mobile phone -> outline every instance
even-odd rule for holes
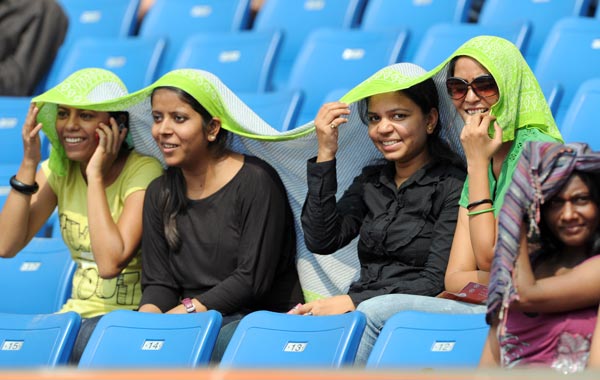
[[[118,111],[116,112],[110,112],[110,116],[114,118],[116,121],[118,125],[119,131],[120,131],[124,128],[128,128],[129,126],[129,113],[125,111]]]

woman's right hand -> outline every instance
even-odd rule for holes
[[[22,134],[24,153],[23,160],[35,168],[41,160],[41,140],[39,134],[42,127],[42,123],[37,123],[37,117],[39,110],[37,106],[33,103],[31,103],[25,121],[23,125]]]
[[[338,146],[338,127],[342,124],[347,122],[347,119],[342,115],[350,115],[350,110],[347,104],[340,102],[331,102],[323,105],[320,109],[314,121],[319,145],[318,149],[317,162],[323,162],[333,160],[337,152]]]
[[[469,165],[476,163],[480,163],[484,164],[486,168],[494,154],[500,149],[502,142],[502,131],[500,127],[496,122],[496,118],[488,114],[484,116],[480,114],[476,114],[469,117],[465,120],[465,124],[460,137],[462,146]],[[495,134],[493,138],[489,136],[488,131],[491,123],[494,123]]]

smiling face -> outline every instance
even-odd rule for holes
[[[568,248],[587,248],[592,241],[592,239],[598,227],[600,216],[597,203],[592,194],[588,185],[583,181],[579,175],[574,174],[557,195],[550,199],[544,209],[543,217],[548,228],[553,235]]]
[[[460,114],[463,120],[467,120],[468,115],[479,114],[488,114],[491,107],[500,99],[498,94],[487,97],[480,96],[469,86],[466,96],[460,99],[451,99],[454,105]],[[482,66],[479,62],[469,57],[459,57],[455,63],[453,77],[462,79],[468,83],[470,83],[477,78],[486,75],[491,75],[489,71]]]
[[[168,166],[185,168],[194,166],[204,159],[209,158],[209,151],[208,146],[210,141],[214,141],[218,128],[207,134],[204,126],[212,120],[206,120],[188,103],[174,91],[167,89],[157,89],[152,96],[152,114],[154,122],[152,128],[152,135],[164,155],[165,161]]]
[[[110,115],[106,112],[100,112],[87,110],[83,110],[62,105],[58,105],[56,123],[56,128],[58,136],[65,150],[67,156],[70,160],[87,163],[95,152],[98,142],[96,130],[101,122],[109,126]]]
[[[419,106],[401,91],[373,95],[369,100],[367,118],[369,135],[376,147],[384,156],[388,160],[400,163],[406,163],[416,159],[424,162],[428,161],[427,139],[429,134],[433,133],[437,120],[437,112],[434,108],[428,115],[424,114]]]

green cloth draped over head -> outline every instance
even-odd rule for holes
[[[66,174],[68,159],[62,144],[59,140],[56,129],[56,122],[58,105],[62,105],[80,109],[109,112],[121,110],[123,107],[105,102],[109,101],[114,102],[128,94],[127,88],[115,74],[107,70],[96,68],[87,68],[75,72],[59,84],[42,94],[32,99],[39,109],[37,121],[42,123],[42,131],[48,139],[52,147],[50,154],[49,165],[52,171],[62,176]],[[129,124],[131,130],[140,125],[141,119],[134,113],[130,113]],[[137,149],[129,134],[127,143]],[[154,157],[161,157],[160,152],[156,151]]]
[[[499,100],[491,109],[490,114],[496,117],[503,134],[502,138],[503,142],[514,140],[516,130],[523,128],[535,128],[558,140],[562,139],[543,93],[535,76],[517,47],[508,40],[493,36],[478,36],[467,41],[442,63],[430,72],[436,75],[447,75],[448,65],[453,58],[461,56],[467,56],[475,59],[490,72],[498,85],[499,93]],[[494,133],[493,126],[490,127],[490,136]]]

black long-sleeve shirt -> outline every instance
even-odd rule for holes
[[[151,183],[146,192],[144,205],[142,251],[142,299],[140,304],[154,304],[165,312],[179,304],[182,298],[195,297],[209,309],[214,309],[225,315],[263,309],[274,311],[286,311],[303,300],[301,288],[295,264],[296,244],[293,216],[284,187],[275,170],[265,162],[255,157],[245,156],[244,165],[232,180],[214,194],[202,200],[190,200],[185,213],[178,215],[176,221],[182,241],[181,249],[176,253],[169,249],[164,235],[162,210],[159,204],[160,178]]]
[[[433,161],[416,172],[398,188],[394,181],[394,163],[366,167],[337,202],[335,195],[337,191],[336,160],[320,163],[311,158],[307,165],[308,193],[302,212],[302,220],[305,242],[309,250],[318,254],[330,254],[345,246],[359,234],[358,253],[361,269],[359,280],[350,285],[349,294],[355,305],[370,298],[383,294],[400,293],[435,296],[444,289],[444,279],[458,214],[460,196],[465,175],[464,171],[451,165]]]

